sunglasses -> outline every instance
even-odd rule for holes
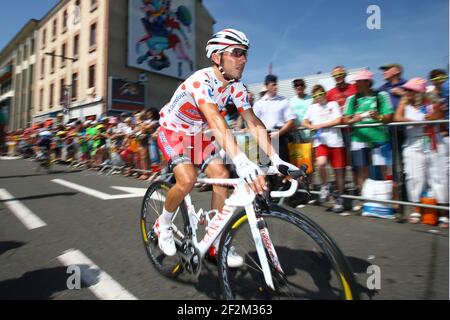
[[[430,81],[442,81],[448,79],[448,76],[442,75],[441,76],[437,76],[437,77],[430,79]]]
[[[221,51],[224,52],[229,52],[232,57],[239,58],[243,56],[247,57],[248,53],[248,50],[240,48],[227,48]]]
[[[296,88],[301,87],[305,87],[305,85],[303,84],[294,84],[295,89]]]
[[[331,75],[335,78],[342,77],[346,75],[346,73],[336,73]]]
[[[313,99],[324,96],[326,94],[324,92],[320,92],[320,93],[315,94],[311,97],[315,98]]]

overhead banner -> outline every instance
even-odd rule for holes
[[[195,0],[129,0],[129,28],[128,51],[128,65],[132,67],[181,79],[185,79],[194,71],[196,66],[195,55]]]
[[[145,109],[146,99],[146,87],[144,84],[137,82],[133,82],[115,78],[109,77],[109,111],[127,111],[131,112],[138,111]]]

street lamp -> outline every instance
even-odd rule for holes
[[[63,95],[63,112],[66,117],[69,113],[72,91],[71,74],[69,74],[68,79],[69,84],[68,84],[64,86]],[[58,55],[55,53],[51,52],[47,52],[44,54],[53,57],[60,57],[64,63],[65,60],[69,60],[71,62],[77,61],[77,59],[69,57],[62,55]],[[71,72],[72,67],[72,63],[69,69],[67,69]],[[69,121],[63,121],[66,123]]]

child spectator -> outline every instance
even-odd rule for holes
[[[303,123],[306,128],[316,131],[315,139],[313,144],[316,162],[322,182],[319,201],[325,202],[329,195],[330,191],[327,174],[327,164],[330,163],[335,172],[338,195],[336,198],[336,202],[333,208],[333,212],[340,213],[344,212],[343,200],[339,195],[344,194],[345,184],[344,170],[346,166],[346,161],[345,150],[342,136],[340,130],[332,127],[341,124],[342,116],[338,102],[327,102],[325,89],[321,85],[317,85],[312,88],[313,100],[313,104],[307,108]]]

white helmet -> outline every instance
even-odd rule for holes
[[[213,53],[217,51],[220,51],[230,46],[235,45],[243,45],[249,48],[250,44],[245,34],[237,30],[233,29],[225,29],[220,31],[213,35],[211,39],[208,42],[206,48],[206,56],[210,59]]]

